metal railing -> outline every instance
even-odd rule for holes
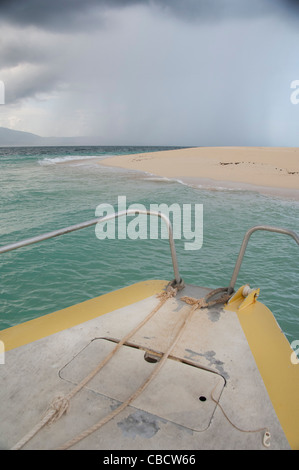
[[[174,280],[177,285],[181,285],[183,282],[179,272],[175,246],[173,236],[173,232],[171,223],[168,217],[161,213],[149,210],[129,209],[130,210],[121,211],[107,216],[94,219],[57,230],[33,237],[11,244],[0,247],[0,254],[15,250],[20,248],[75,231],[95,225],[99,223],[103,223],[122,216],[140,214],[156,216],[161,218],[166,224],[168,231],[169,242],[174,273]],[[250,228],[246,233],[243,240],[233,273],[228,289],[228,294],[233,292],[247,246],[251,235],[256,231],[262,230],[284,234],[291,236],[297,243],[299,246],[299,237],[297,233],[291,230],[277,227],[267,226],[261,226],[263,225]]]
[[[172,226],[170,220],[163,213],[148,210],[128,209],[129,210],[122,211],[102,217],[94,219],[57,230],[33,237],[11,244],[0,247],[0,254],[14,250],[49,239],[95,225],[99,223],[103,223],[116,218],[127,215],[134,215],[138,213],[148,215],[160,217],[166,224],[168,231],[169,242],[173,267],[174,272],[175,282],[178,286],[183,282],[180,276],[177,259],[175,245],[174,243]]]
[[[284,234],[291,236],[297,243],[299,246],[299,237],[297,233],[291,230],[282,228],[269,226],[265,226],[261,225],[262,226],[255,226],[248,230],[245,235],[243,240],[237,260],[235,266],[229,287],[229,292],[233,292],[234,288],[240,269],[244,255],[245,251],[247,247],[250,236],[256,231],[262,230]]]

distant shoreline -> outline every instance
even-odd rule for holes
[[[97,162],[101,165],[138,171],[154,176],[178,180],[190,186],[212,189],[235,189],[256,191],[260,193],[299,200],[299,148],[257,147],[200,147],[196,148],[188,148],[108,157]]]

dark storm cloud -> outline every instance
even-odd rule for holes
[[[2,0],[0,3],[0,19],[17,24],[43,27],[49,29],[68,30],[77,27],[87,26],[91,28],[98,19],[94,19],[92,13],[99,8],[103,9],[111,7],[125,6],[142,3],[148,3],[138,0],[126,0],[124,1],[118,0],[52,0]]]
[[[14,67],[22,63],[40,64],[47,61],[49,57],[49,44],[42,40],[41,35],[26,31],[26,35],[19,31],[17,35],[15,29],[13,31],[6,29],[4,34],[2,35],[0,51],[0,60],[1,68]],[[3,33],[3,27],[1,32]]]
[[[2,24],[1,29],[0,66],[1,79],[6,83],[6,104],[16,103],[21,100],[54,90],[64,81],[60,77],[64,75],[64,66],[71,51],[65,47],[70,41],[65,39],[65,36],[56,33],[54,34],[32,27],[23,28],[19,26],[10,26]],[[66,48],[66,52],[61,51]],[[60,50],[60,54],[56,53]]]
[[[39,67],[37,68],[33,67],[32,69],[21,71],[17,76],[7,83],[6,90],[6,103],[9,104],[13,103],[16,104],[21,100],[36,96],[42,96],[43,93],[48,93],[59,86],[61,82],[59,75],[53,68],[47,67]]]
[[[162,145],[290,145],[298,142],[298,121],[290,116],[289,83],[298,77],[299,70],[293,46],[298,42],[299,1],[290,0],[42,0],[0,0],[0,79],[5,83],[7,107],[1,107],[3,127],[17,126],[21,129],[43,135],[96,135],[107,144],[126,143]],[[293,105],[292,114],[297,111]]]
[[[23,25],[34,25],[42,28],[68,31],[74,28],[81,29],[99,27],[99,17],[93,13],[113,8],[119,9],[134,5],[153,7],[160,9],[162,13],[176,16],[181,19],[188,20],[216,21],[230,17],[245,18],[276,13],[285,14],[291,16],[299,12],[299,2],[295,0],[50,0],[1,0],[0,5],[0,19]]]

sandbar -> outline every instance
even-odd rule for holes
[[[194,147],[127,155],[112,156],[97,162],[102,165],[137,171],[155,176],[179,180],[193,186],[212,188],[244,189],[253,190],[266,194],[271,194],[299,200],[299,147]]]

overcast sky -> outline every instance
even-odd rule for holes
[[[159,145],[194,146],[248,145],[257,146],[299,146],[299,105],[291,102],[291,82],[299,79],[299,2],[293,0],[52,0],[0,0],[0,79],[5,83],[5,104],[0,106],[0,126],[31,132],[44,136],[98,136],[99,145]]]

